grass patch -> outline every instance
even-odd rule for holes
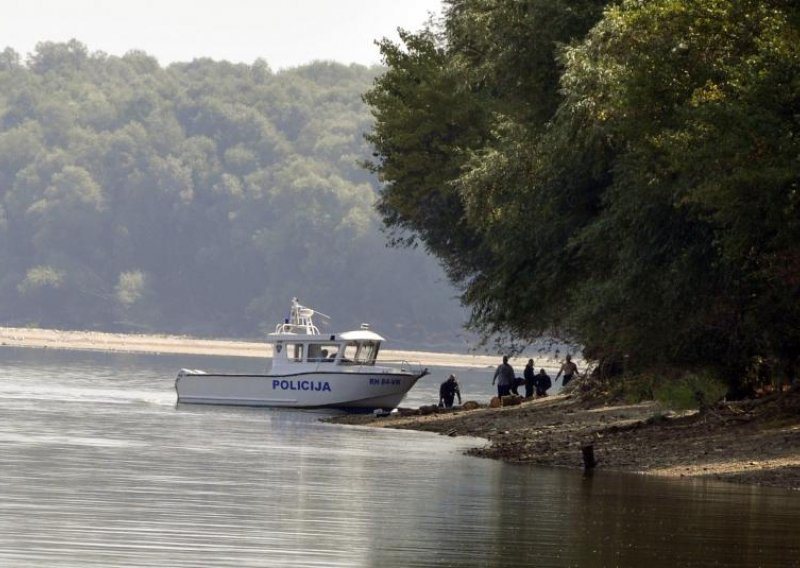
[[[635,404],[647,401],[658,401],[666,410],[679,411],[698,410],[704,407],[712,405],[723,399],[727,392],[727,385],[709,373],[698,372],[694,373],[673,374],[665,373],[646,373],[622,378],[610,385],[610,396],[617,400],[623,400],[628,404]]]
[[[727,391],[726,385],[712,376],[705,374],[687,373],[679,378],[663,381],[654,388],[654,398],[665,407],[676,411],[697,410],[714,404],[723,399]]]

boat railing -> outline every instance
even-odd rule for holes
[[[381,359],[376,361],[375,365],[399,368],[400,372],[411,373],[420,373],[424,371],[427,375],[427,369],[425,369],[420,361],[398,360],[385,360]]]
[[[313,322],[313,316],[317,313],[323,317],[328,318],[326,315],[298,303],[298,299],[293,297],[289,317],[277,325],[275,331],[276,334],[287,334],[289,333],[311,335],[319,335],[319,330]]]
[[[299,324],[297,323],[284,322],[276,326],[275,333],[278,334],[286,334],[315,335],[319,335],[319,330],[315,325],[306,323]]]

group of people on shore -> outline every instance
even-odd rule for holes
[[[539,372],[535,374],[533,359],[529,359],[527,364],[523,372],[523,378],[517,378],[512,366],[508,362],[508,356],[503,356],[502,362],[496,369],[492,381],[492,385],[497,385],[498,397],[507,396],[511,394],[520,395],[518,387],[525,386],[525,398],[530,398],[534,396],[540,397],[545,396],[552,385],[552,380],[543,368],[540,368]]]
[[[565,387],[578,373],[578,367],[572,360],[572,356],[568,355],[562,364],[555,379],[551,380],[549,375],[541,368],[537,374],[534,374],[533,359],[528,359],[528,363],[522,373],[522,379],[517,378],[513,368],[508,362],[508,355],[503,355],[503,362],[495,369],[492,385],[497,384],[497,396],[502,397],[512,394],[520,395],[518,387],[525,385],[525,398],[531,398],[534,394],[538,397],[547,396],[547,392],[562,374],[561,386]]]
[[[503,356],[502,363],[496,368],[492,381],[492,385],[497,385],[498,398],[512,394],[520,396],[519,387],[524,386],[524,397],[527,398],[547,396],[547,391],[552,387],[553,381],[542,367],[537,374],[534,368],[534,359],[529,359],[524,369],[522,378],[517,377],[512,366],[508,362],[508,356]],[[460,388],[454,374],[450,374],[448,378],[440,385],[439,400],[439,407],[452,408],[456,396],[460,406],[461,402]],[[556,376],[555,381],[563,375],[562,387],[567,385],[578,373],[577,365],[571,360],[571,356],[567,355]]]

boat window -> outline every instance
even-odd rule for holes
[[[338,344],[308,344],[308,362],[331,362],[335,359],[338,348]]]
[[[373,341],[365,341],[361,342],[350,342],[345,346],[344,357],[347,362],[352,362],[364,365],[371,365],[375,363],[379,347],[379,342]]]
[[[304,344],[295,344],[287,343],[285,346],[287,357],[288,358],[297,362],[303,361],[304,355]]]

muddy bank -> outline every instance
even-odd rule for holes
[[[580,398],[576,395],[548,397],[505,408],[442,411],[426,415],[395,415],[379,418],[371,416],[345,416],[333,418],[332,422],[427,431],[453,436],[467,435],[485,438],[488,444],[470,450],[468,454],[515,463],[578,468],[583,468],[582,447],[592,445],[598,469],[677,477],[706,477],[733,482],[800,490],[800,394],[796,391],[785,395],[781,401],[721,405],[706,412],[677,414],[665,412],[654,403],[627,404],[605,404]]]

